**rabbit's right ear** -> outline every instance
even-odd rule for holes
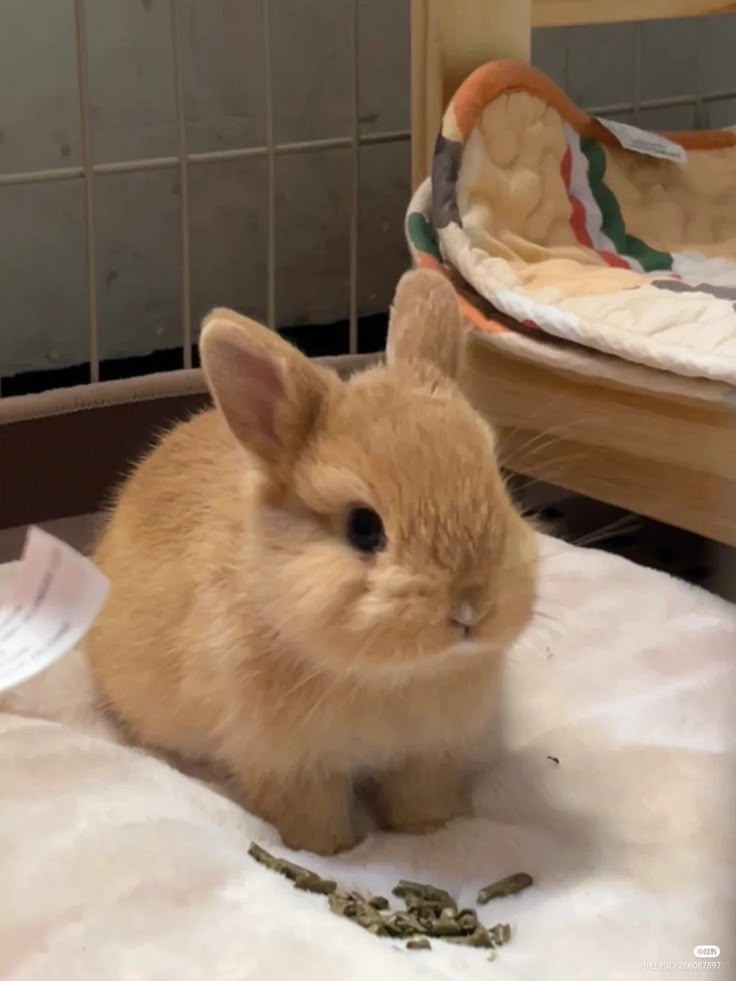
[[[386,350],[388,367],[432,365],[446,376],[456,379],[460,373],[464,340],[463,322],[454,288],[448,279],[440,272],[428,269],[415,269],[404,274],[397,285],[391,311]]]
[[[289,469],[310,433],[329,387],[330,376],[271,330],[231,310],[215,309],[205,318],[200,339],[200,351],[203,370],[215,402],[238,441],[272,471]]]

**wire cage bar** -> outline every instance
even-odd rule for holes
[[[360,117],[359,113],[360,99],[359,46],[359,15],[358,0],[351,0],[351,66],[352,100],[351,163],[351,192],[349,242],[349,353],[354,356],[358,350],[358,257],[360,170]]]
[[[82,166],[81,170],[84,183],[84,209],[87,300],[88,305],[90,382],[99,382],[99,328],[96,283],[96,232],[94,178],[92,163],[92,148],[91,141],[86,20],[84,0],[75,0],[75,38],[77,62],[77,78],[79,98],[80,133]]]
[[[642,109],[641,100],[641,49],[642,45],[641,28],[641,23],[637,22],[634,26],[633,39],[633,79],[632,110],[635,122],[638,124],[641,120],[641,113]]]
[[[180,52],[179,33],[178,0],[170,0],[170,18],[172,59],[174,71],[177,153],[179,176],[180,226],[180,270],[181,336],[183,352],[183,368],[190,369],[192,365],[191,288],[189,163],[187,157],[187,131],[183,76]]]
[[[267,163],[267,230],[266,253],[266,292],[267,325],[272,329],[276,329],[276,163],[275,159],[276,149],[274,134],[274,114],[273,81],[271,47],[271,19],[270,0],[263,0],[263,31],[266,117],[265,124],[266,145],[264,149]]]

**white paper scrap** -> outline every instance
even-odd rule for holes
[[[36,527],[30,527],[22,556],[16,565],[11,583],[0,591],[0,691],[11,688],[40,673],[74,647],[88,631],[104,605],[109,592],[109,582],[91,561],[71,547]]]

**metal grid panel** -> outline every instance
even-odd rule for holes
[[[81,165],[40,170],[0,173],[0,188],[49,182],[82,180],[84,184],[84,210],[90,382],[98,382],[100,374],[98,306],[96,284],[96,255],[95,178],[105,175],[177,169],[180,183],[180,279],[181,339],[184,369],[192,366],[192,324],[190,238],[191,237],[189,168],[225,161],[265,158],[267,165],[266,307],[268,325],[275,330],[277,323],[276,297],[277,253],[276,230],[276,156],[308,153],[334,149],[349,149],[351,165],[349,248],[349,354],[358,352],[358,292],[359,166],[361,146],[401,142],[411,139],[408,129],[362,133],[359,115],[359,19],[358,0],[349,0],[351,11],[351,88],[352,116],[350,133],[343,137],[281,143],[275,143],[274,124],[270,0],[263,0],[266,129],[264,145],[195,153],[188,151],[185,96],[181,52],[181,12],[178,0],[169,0],[169,16],[174,83],[177,154],[172,156],[122,160],[95,164],[92,155],[88,69],[88,47],[85,0],[74,0],[75,32],[81,147]]]
[[[96,285],[96,247],[95,234],[96,230],[94,186],[91,144],[86,20],[84,0],[75,0],[75,28],[80,120],[80,134],[82,165],[81,169],[84,182],[85,241],[87,298],[89,314],[89,340],[90,382],[99,382],[99,330]],[[8,182],[12,182],[12,173]]]
[[[84,214],[90,382],[100,379],[99,328],[96,277],[97,242],[96,238],[95,181],[101,175],[178,170],[180,188],[179,201],[181,342],[184,368],[192,367],[190,168],[231,160],[264,158],[267,166],[266,305],[268,326],[276,330],[278,313],[276,306],[277,248],[276,233],[276,156],[291,154],[302,154],[332,149],[349,149],[351,166],[349,248],[349,354],[358,353],[359,164],[361,146],[407,141],[411,135],[405,130],[362,133],[359,116],[360,79],[358,49],[359,39],[359,0],[347,0],[351,7],[350,35],[352,118],[348,136],[283,143],[275,142],[272,65],[271,0],[263,0],[263,30],[266,124],[264,145],[195,153],[188,150],[185,95],[181,53],[181,12],[178,0],[169,0],[170,37],[174,78],[174,103],[177,155],[123,160],[94,164],[92,154],[85,0],[74,0],[76,53],[81,151],[81,165],[0,174],[0,188],[56,181],[83,181],[84,190]],[[703,125],[705,104],[736,97],[736,89],[704,95],[701,81],[705,52],[701,23],[696,21],[695,41],[697,65],[695,92],[670,98],[641,99],[641,24],[635,24],[631,100],[587,107],[591,113],[602,115],[632,113],[637,121],[644,110],[693,105],[697,124]],[[569,90],[570,39],[566,40],[564,78]]]

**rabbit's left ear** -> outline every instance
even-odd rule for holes
[[[450,282],[442,273],[427,269],[417,269],[405,273],[399,280],[391,310],[386,352],[387,364],[391,367],[431,364],[445,376],[456,379],[460,373],[464,341],[464,327],[455,291]]]
[[[204,320],[200,341],[202,367],[215,402],[237,440],[268,468],[282,475],[289,470],[308,438],[332,382],[330,375],[271,330],[231,310],[219,308],[212,311]]]

